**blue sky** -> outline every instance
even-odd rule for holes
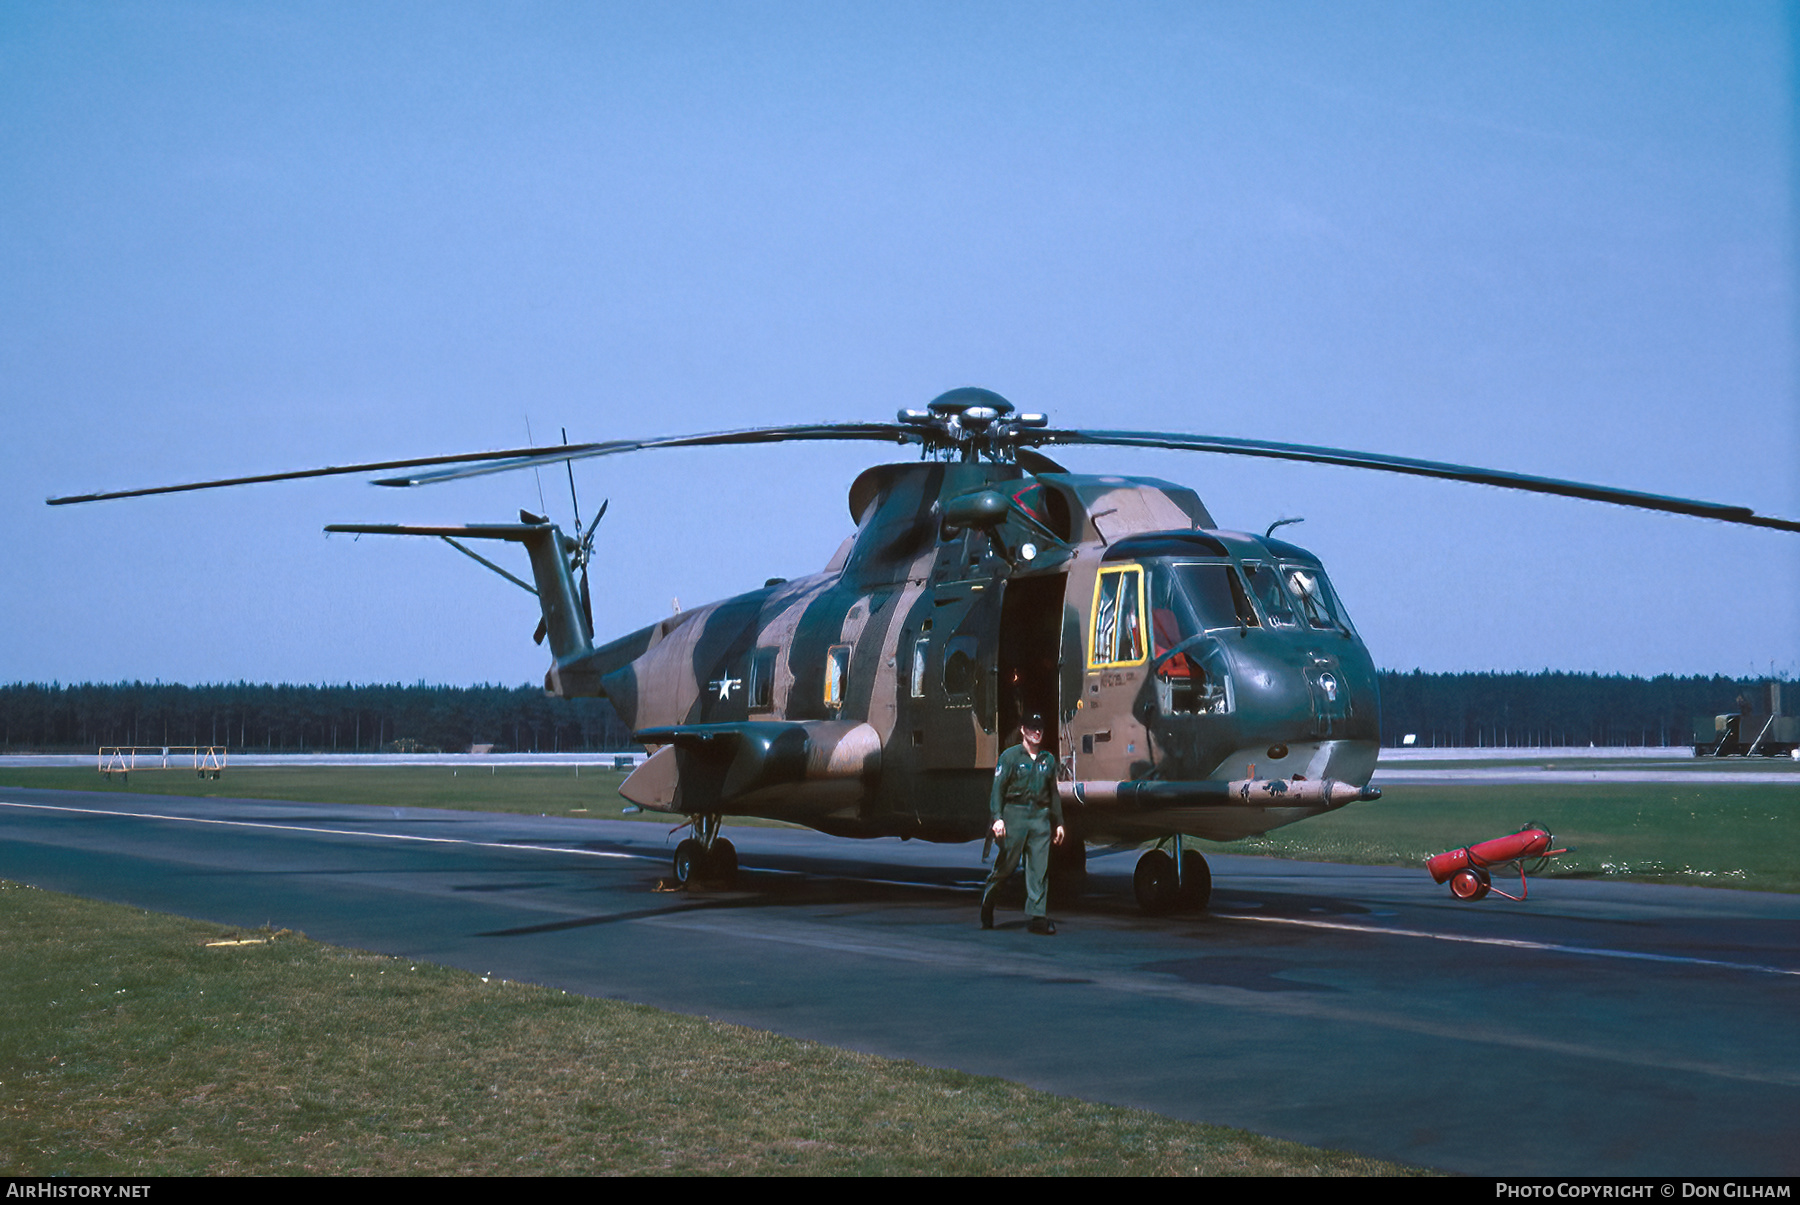
[[[321,536],[328,521],[484,521],[539,504],[531,473],[396,493],[347,479],[51,510],[49,494],[519,444],[527,435],[597,439],[800,421],[883,419],[960,384],[984,384],[1065,426],[1188,430],[1392,452],[1717,500],[1800,518],[1794,182],[1794,10],[1777,5],[329,4],[163,4],[0,8],[0,680],[530,681],[543,673],[531,599],[438,544]],[[1077,449],[1061,457],[1075,470],[1156,475],[1195,486],[1223,526],[1258,530],[1284,514],[1307,517],[1285,533],[1323,556],[1379,664],[1395,668],[1800,673],[1800,537],[1474,487],[1208,456]],[[609,633],[822,564],[849,529],[844,492],[873,449],[852,445],[661,452],[578,467],[586,513],[606,497],[595,619]],[[566,519],[567,480],[543,475],[545,504]]]

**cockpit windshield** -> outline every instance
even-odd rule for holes
[[[1272,566],[1256,562],[1244,562],[1243,569],[1250,591],[1258,603],[1272,628],[1290,628],[1299,626],[1300,621],[1296,614],[1287,592],[1282,586],[1280,573]]]
[[[1158,644],[1165,648],[1200,632],[1217,629],[1259,627],[1260,621],[1238,574],[1232,565],[1217,563],[1159,564],[1152,580],[1152,619]]]
[[[1309,566],[1285,564],[1281,566],[1282,580],[1300,613],[1311,627],[1317,629],[1337,629],[1349,633],[1355,632],[1323,571]]]

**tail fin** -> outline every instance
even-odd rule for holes
[[[546,692],[562,697],[601,695],[599,680],[602,669],[594,663],[592,638],[572,572],[571,559],[579,545],[548,520],[519,523],[443,526],[348,524],[326,526],[325,531],[340,533],[425,536],[440,538],[537,596],[542,613],[541,633],[548,637],[553,663],[546,677]],[[505,541],[524,544],[530,559],[535,589],[458,543],[461,539]],[[522,513],[521,518],[538,519]]]

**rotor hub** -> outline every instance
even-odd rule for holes
[[[900,410],[898,421],[917,433],[926,456],[973,461],[983,458],[1004,462],[1013,460],[1026,429],[1046,427],[1047,417],[1039,414],[1017,414],[1014,405],[994,391],[977,387],[963,387],[946,392],[930,402],[925,410]]]
[[[962,387],[945,392],[928,404],[927,410],[935,416],[959,416],[971,410],[983,410],[991,412],[991,417],[1001,417],[1012,413],[1015,408],[1007,399],[993,391],[978,387]]]

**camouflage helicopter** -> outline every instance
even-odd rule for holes
[[[559,698],[605,696],[653,754],[624,781],[620,792],[637,807],[689,818],[693,833],[674,850],[673,873],[683,883],[732,879],[738,858],[721,825],[729,817],[772,817],[843,837],[965,842],[984,837],[996,757],[1025,714],[1053,716],[1044,744],[1061,759],[1065,812],[1074,837],[1056,852],[1052,890],[1079,889],[1088,843],[1149,846],[1136,863],[1135,897],[1148,913],[1206,905],[1212,876],[1203,856],[1180,839],[1238,840],[1381,794],[1369,785],[1379,750],[1376,669],[1315,554],[1272,536],[1220,530],[1194,490],[1154,478],[1071,474],[1038,449],[1055,445],[1097,445],[1202,451],[1350,466],[1560,495],[1800,533],[1800,524],[1729,506],[1479,468],[1317,447],[1175,433],[1057,429],[987,389],[960,388],[888,423],[828,423],[428,457],[49,499],[52,505],[344,473],[410,470],[375,483],[407,486],[657,448],[822,440],[874,441],[917,446],[920,459],[867,468],[848,491],[854,531],[822,571],[676,614],[606,643],[596,644],[587,574],[599,517],[567,534],[545,517],[521,510],[519,523],[448,526],[334,523],[327,532],[437,536],[536,595],[552,660],[544,689]],[[522,543],[533,571],[529,584],[467,547],[464,539]]]

